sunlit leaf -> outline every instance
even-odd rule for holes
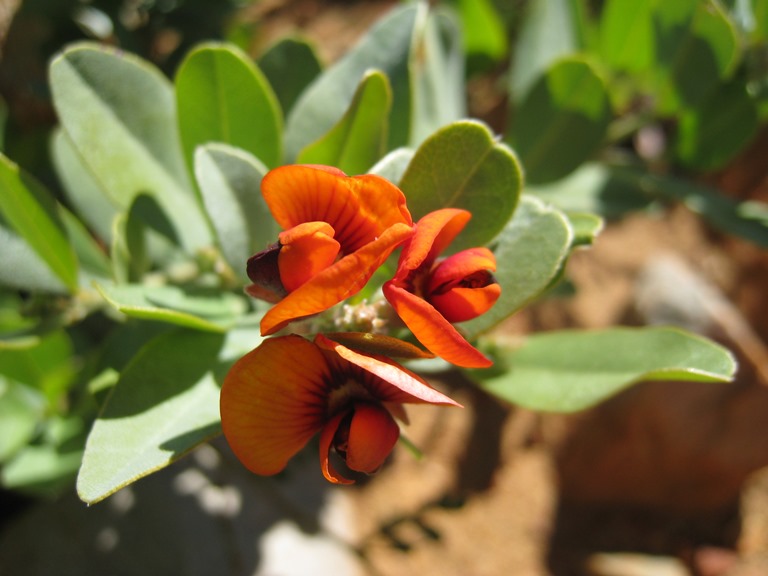
[[[128,316],[161,322],[165,322],[199,330],[213,332],[223,332],[233,325],[238,316],[245,312],[245,303],[243,298],[230,293],[215,291],[186,290],[172,286],[148,286],[136,284],[116,285],[104,285],[96,284],[97,288],[104,298],[115,308]]]
[[[158,70],[139,58],[107,46],[80,42],[66,49],[54,59],[50,67],[50,79],[53,101],[63,127],[84,164],[112,201],[120,208],[127,209],[138,194],[147,194],[154,197],[172,222],[181,245],[191,251],[210,244],[210,232],[194,193],[185,167],[178,134],[173,89],[170,83]]]
[[[449,207],[462,208],[472,212],[472,219],[449,249],[455,251],[488,243],[499,233],[509,220],[516,206],[522,184],[522,172],[515,155],[506,145],[498,142],[488,128],[482,123],[468,120],[456,122],[438,131],[419,147],[401,180],[400,186],[406,195],[411,213],[417,219],[434,210]]]
[[[508,136],[512,145],[519,155],[526,172],[526,179],[532,183],[548,182],[564,177],[590,158],[603,143],[612,114],[606,84],[589,61],[580,57],[572,57],[556,61],[530,90],[515,112],[512,131]]]
[[[409,146],[416,147],[438,129],[467,116],[464,101],[466,89],[464,83],[464,54],[462,47],[460,26],[453,14],[438,7],[431,10],[424,16],[417,18],[410,58],[410,65],[413,111],[411,115]]]
[[[78,215],[99,238],[108,243],[111,241],[112,222],[118,212],[117,208],[104,191],[86,167],[66,134],[63,130],[58,129],[54,132],[51,142],[51,153],[54,164],[68,201]]]
[[[409,148],[397,148],[382,158],[370,169],[370,173],[378,175],[383,177],[395,184],[399,183],[414,155],[415,151]]]
[[[5,462],[33,438],[38,424],[44,413],[46,404],[41,392],[0,376],[0,464]]]
[[[218,434],[220,425],[218,404],[219,388],[213,370],[217,367],[219,353],[224,339],[223,335],[194,331],[179,330],[160,335],[145,345],[124,370],[89,435],[77,483],[77,491],[80,498],[89,503],[98,502],[126,485],[175,461],[194,447]]]
[[[642,72],[652,66],[655,45],[652,15],[654,0],[635,0],[629,3],[622,0],[609,0],[604,4],[600,26],[600,53],[603,61],[619,70],[628,70],[634,72]]]
[[[472,372],[471,376],[486,391],[510,402],[536,410],[555,412],[572,412],[590,407],[629,386],[642,380],[686,380],[708,382],[724,382],[733,378],[736,368],[734,357],[724,348],[706,339],[673,328],[614,328],[597,331],[565,331],[532,335],[516,347],[499,343],[496,352],[498,365],[493,370]]]
[[[559,273],[569,253],[573,239],[573,233],[568,219],[563,213],[533,197],[523,195],[512,219],[500,233],[495,243],[494,251],[497,262],[497,271],[493,274],[503,289],[500,298],[489,311],[475,319],[458,325],[471,337],[488,330],[512,314],[545,290]]]
[[[50,194],[41,184],[25,173],[5,156],[0,154],[0,212],[5,220],[29,245],[70,291],[74,292],[78,285],[78,265],[75,253],[71,245],[56,202]]]
[[[363,39],[335,64],[326,70],[302,93],[287,120],[285,136],[286,159],[290,163],[306,145],[317,140],[337,123],[347,109],[362,77],[370,69],[380,70],[389,77],[393,93],[393,101],[388,148],[406,145],[409,137],[411,111],[408,63],[414,27],[418,14],[426,10],[426,6],[418,4],[396,7],[370,29]]]
[[[354,95],[350,107],[335,126],[318,140],[305,147],[299,154],[296,162],[304,164],[321,164],[334,166],[349,174],[362,174],[372,167],[385,151],[389,115],[392,99],[392,94],[387,77],[378,71],[369,71],[363,78]]]
[[[279,105],[271,87],[262,73],[248,56],[232,45],[207,43],[199,46],[189,53],[180,66],[175,79],[180,134],[185,157],[191,171],[194,164],[194,151],[197,146],[210,142],[220,142],[244,149],[252,154],[269,167],[276,167],[282,158],[282,116]]]
[[[16,289],[48,292],[53,293],[67,293],[68,289],[39,255],[32,249],[30,245],[8,227],[0,217],[0,246],[2,246],[2,266],[0,266],[0,284]]]
[[[214,229],[225,260],[245,280],[245,263],[250,256],[276,241],[279,228],[272,217],[260,192],[260,183],[267,170],[262,163],[247,152],[221,144],[210,144],[198,148],[195,155],[195,172],[205,207]]]
[[[499,61],[507,55],[507,36],[501,18],[491,0],[457,0],[458,7],[463,31],[465,50],[469,56],[476,56],[481,55],[492,61]]]

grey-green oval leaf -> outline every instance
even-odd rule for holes
[[[465,120],[453,123],[438,131],[425,141],[417,150],[400,182],[400,186],[407,198],[410,210],[415,220],[434,210],[448,207],[466,209],[472,213],[472,219],[450,247],[452,251],[484,245],[492,240],[507,224],[517,204],[522,184],[522,172],[515,154],[505,144],[497,142],[490,130],[481,122]]]
[[[242,279],[246,279],[245,264],[250,256],[275,242],[280,229],[272,217],[260,191],[261,180],[268,168],[246,151],[221,144],[208,144],[197,149],[195,156],[195,172],[204,203],[216,234],[224,258]]]
[[[570,251],[574,235],[567,217],[557,209],[533,197],[523,195],[512,219],[497,237],[494,250],[497,262],[497,270],[494,274],[502,289],[501,296],[491,309],[481,316],[460,325],[465,333],[472,338],[501,322],[545,290],[558,275]]]
[[[282,116],[278,102],[271,87],[261,72],[249,57],[234,46],[209,43],[196,48],[183,61],[175,78],[176,96],[179,119],[179,128],[185,157],[191,170],[194,163],[194,151],[197,146],[210,142],[222,142],[247,150],[269,167],[277,167],[282,157]]]
[[[517,347],[501,344],[496,348],[497,367],[486,371],[474,371],[470,374],[484,390],[505,400],[532,409],[551,412],[573,412],[591,407],[635,383],[645,380],[683,380],[707,382],[726,382],[733,378],[737,364],[729,351],[709,340],[675,328],[613,328],[594,331],[563,331],[532,335]]]
[[[174,324],[203,331],[216,332],[224,332],[233,326],[238,318],[247,311],[243,298],[227,292],[207,292],[187,290],[173,286],[147,286],[136,284],[114,285],[103,285],[97,284],[96,287],[109,304],[121,312],[132,317]]]
[[[179,330],[160,335],[144,346],[125,369],[90,432],[77,481],[77,492],[81,499],[91,504],[99,501],[127,485],[175,461],[196,446],[218,434],[220,427],[218,403],[219,389],[213,373],[225,337],[220,334]]]
[[[106,46],[88,43],[79,43],[65,50],[53,60],[50,69],[50,78],[53,101],[62,125],[84,165],[114,203],[124,209],[128,208],[136,196],[147,193],[155,198],[173,224],[182,246],[192,251],[210,244],[210,232],[186,171],[177,130],[176,111],[172,85],[155,67],[135,56]]]

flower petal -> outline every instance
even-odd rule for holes
[[[487,270],[496,271],[496,260],[494,254],[487,248],[479,247],[461,251],[446,258],[439,262],[432,273],[427,288],[427,292],[439,291],[440,286],[458,281],[480,271]]]
[[[347,451],[345,460],[347,465],[351,470],[371,474],[379,469],[391,452],[400,435],[400,429],[388,411],[383,407],[366,403],[356,403],[350,426]]]
[[[433,294],[430,298],[430,302],[448,322],[452,323],[465,321],[475,318],[488,311],[498,299],[501,293],[501,286],[497,283],[493,283],[478,288],[456,287],[442,294]]]
[[[267,340],[235,363],[225,377],[221,390],[220,405],[223,432],[234,453],[248,469],[258,474],[269,475],[280,472],[288,462],[322,426],[325,418],[325,400],[327,396],[327,384],[330,380],[330,370],[323,354],[314,344],[298,336],[290,335]]]
[[[348,479],[339,473],[333,466],[330,461],[330,454],[333,442],[335,438],[340,425],[345,418],[349,415],[348,411],[337,414],[329,420],[327,424],[323,427],[320,437],[319,444],[320,464],[322,473],[329,482],[337,484],[354,484],[353,480]]]
[[[334,230],[330,225],[324,222],[306,222],[284,231],[279,234],[280,251],[278,257],[278,263],[281,281],[286,291],[291,292],[295,290],[334,262],[339,252],[339,243],[333,238]]]
[[[425,403],[460,406],[457,402],[433,388],[421,377],[384,356],[363,354],[350,349],[343,345],[328,338],[321,334],[315,336],[315,342],[320,348],[335,352],[336,355],[359,369],[359,379],[375,398],[383,402],[412,403]]]
[[[412,234],[413,228],[405,224],[395,224],[383,232],[380,237],[356,252],[345,256],[290,293],[267,312],[261,322],[261,335],[269,335],[281,329],[294,320],[322,312],[359,292],[396,247],[404,241]]]
[[[482,368],[491,366],[493,362],[475,348],[429,303],[391,281],[384,284],[383,289],[384,295],[393,307],[395,311],[415,336],[427,349],[446,360],[458,366],[474,368]]]
[[[413,236],[403,250],[395,277],[396,281],[403,279],[409,272],[417,269],[423,265],[429,266],[436,258],[450,243],[466,225],[472,215],[467,210],[447,208],[428,213],[417,222]]]
[[[262,194],[276,221],[285,229],[310,221],[326,221],[332,226],[345,254],[353,252],[380,236],[383,231],[396,223],[413,224],[405,203],[405,196],[398,188],[385,179],[375,175],[347,176],[335,169],[309,165],[290,165],[277,168],[269,172],[262,181]]]

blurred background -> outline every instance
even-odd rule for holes
[[[730,385],[660,382],[640,384],[593,409],[573,415],[538,414],[499,402],[458,378],[441,382],[466,410],[412,409],[409,436],[426,455],[420,460],[401,449],[378,475],[361,484],[340,490],[327,486],[317,473],[313,446],[277,478],[256,478],[245,472],[220,438],[176,464],[89,509],[75,497],[73,488],[89,412],[73,427],[45,428],[73,445],[52,469],[3,465],[0,498],[0,575],[190,574],[492,576],[496,575],[737,576],[768,574],[768,352],[768,258],[761,240],[720,218],[735,204],[761,207],[768,198],[768,137],[765,96],[768,79],[768,1],[703,2],[706,10],[721,10],[739,32],[740,58],[719,85],[748,91],[751,109],[743,114],[733,98],[688,109],[662,106],[642,73],[652,62],[632,62],[631,51],[643,52],[642,41],[627,41],[629,55],[617,56],[603,34],[602,54],[615,107],[608,143],[593,152],[600,159],[630,153],[651,173],[676,175],[718,193],[702,207],[656,191],[625,190],[597,206],[607,225],[592,248],[575,253],[567,267],[568,288],[519,313],[501,328],[515,334],[574,327],[587,328],[654,323],[677,324],[714,338],[731,349],[741,362],[737,381]],[[49,138],[56,121],[47,84],[47,61],[66,44],[85,38],[113,44],[148,59],[172,77],[183,55],[198,42],[212,39],[233,42],[258,59],[277,39],[290,35],[310,39],[323,66],[331,65],[397,1],[289,0],[1,0],[0,5],[0,119],[3,152],[54,190],[61,190],[50,161]],[[439,2],[457,12],[464,27],[467,116],[484,120],[499,135],[509,135],[526,100],[515,92],[515,77],[535,55],[529,38],[532,20],[551,22],[569,11],[594,22],[590,32],[598,36],[621,2],[533,0]],[[562,179],[531,167],[532,191],[555,202],[565,193],[544,188]],[[13,410],[6,403],[0,412],[0,436],[14,431]],[[695,145],[678,144],[688,129],[697,132]],[[697,114],[735,129],[723,132],[704,122]],[[693,67],[694,76],[706,77],[710,70]],[[290,78],[290,61],[277,68]],[[547,51],[560,40],[545,37]]]

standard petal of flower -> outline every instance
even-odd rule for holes
[[[348,416],[349,412],[343,412],[336,415],[329,420],[323,428],[319,440],[319,450],[321,470],[326,479],[331,483],[340,484],[354,484],[353,480],[348,479],[339,473],[333,466],[330,461],[330,454],[333,442],[340,425],[343,420]]]
[[[359,292],[394,249],[411,235],[413,228],[405,224],[395,224],[385,231],[381,236],[358,251],[345,256],[290,293],[266,313],[261,322],[261,335],[273,334],[295,320],[322,312]]]
[[[428,213],[417,222],[415,233],[403,251],[399,264],[396,279],[403,277],[410,271],[416,270],[426,262],[428,263],[436,258],[450,243],[466,225],[472,215],[467,210],[446,208]]]
[[[421,343],[429,350],[447,361],[459,366],[473,368],[482,368],[491,366],[492,362],[464,339],[460,333],[430,304],[421,298],[407,291],[390,281],[383,286],[384,295],[393,307],[398,315]]]
[[[326,221],[336,230],[336,237],[345,253],[353,252],[377,237],[387,228],[396,223],[412,224],[403,193],[386,179],[373,175],[349,177],[338,171],[310,165],[290,165],[277,168],[269,172],[262,181],[262,194],[276,221],[285,229],[310,221]]]
[[[391,452],[400,435],[400,429],[390,414],[385,408],[371,404],[363,403],[357,403],[355,407],[350,426],[347,451],[345,460],[348,467],[353,470],[370,474],[376,472],[382,465]]]
[[[330,377],[329,368],[321,351],[312,343],[298,336],[291,335],[267,340],[236,362],[225,377],[221,390],[220,405],[223,432],[234,453],[246,467],[257,474],[268,475],[280,472],[288,462],[323,425],[325,414],[324,398],[327,394],[326,384]]]
[[[295,290],[334,262],[339,252],[339,243],[333,238],[334,230],[330,225],[324,222],[305,222],[279,234],[280,251],[278,257],[278,262],[281,281],[286,291],[291,292]]]
[[[315,338],[315,343],[321,348],[334,351],[340,358],[361,369],[361,378],[364,384],[378,400],[385,402],[408,403],[428,403],[446,405],[461,406],[457,402],[431,387],[424,379],[407,369],[384,356],[363,354],[350,349],[343,345],[328,338],[319,333]]]

